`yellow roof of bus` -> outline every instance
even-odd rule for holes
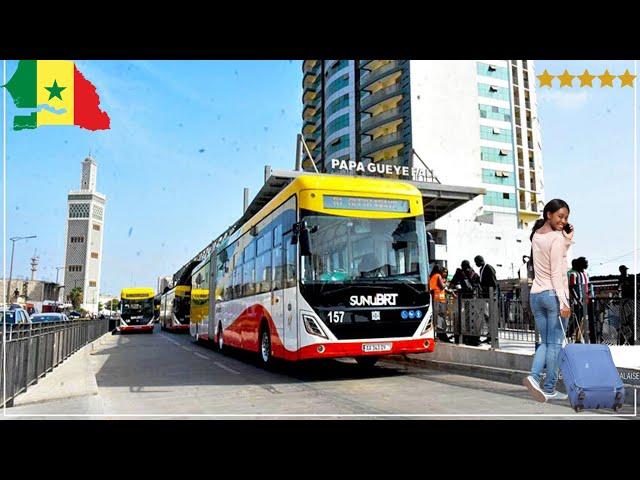
[[[361,177],[330,174],[309,174],[299,176],[273,198],[265,206],[243,225],[242,230],[246,231],[265,217],[281,204],[283,200],[298,192],[305,190],[326,190],[332,192],[338,192],[355,196],[364,194],[368,196],[382,198],[400,198],[410,196],[419,198],[419,213],[422,214],[422,195],[416,186],[402,181],[383,178]],[[366,212],[371,215],[378,212]],[[415,209],[412,204],[412,211]]]
[[[143,287],[134,287],[130,288],[123,288],[121,291],[121,299],[136,299],[153,298],[155,294],[153,288]]]

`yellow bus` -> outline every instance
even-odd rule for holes
[[[210,290],[214,293],[208,314],[207,332],[197,328],[196,339],[212,341],[221,351],[230,346],[257,352],[261,364],[268,365],[274,357],[293,361],[318,358],[353,357],[362,365],[372,366],[381,355],[428,352],[434,349],[434,335],[428,288],[428,249],[421,193],[411,184],[386,179],[319,174],[300,174],[252,215],[246,215],[211,245],[211,269]]]
[[[169,290],[161,296],[160,315],[159,319],[162,330],[177,332],[189,330],[190,314],[190,304],[191,286],[179,285]]]
[[[121,300],[121,313],[120,324],[117,328],[118,331],[145,331],[153,334],[154,320],[154,289],[145,287],[122,288],[120,300]]]

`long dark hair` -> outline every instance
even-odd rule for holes
[[[530,237],[531,241],[536,231],[544,225],[547,219],[547,214],[556,212],[562,208],[566,208],[570,212],[569,206],[564,200],[558,199],[553,199],[548,202],[545,206],[543,210],[543,218],[536,220],[534,225]]]
[[[442,269],[439,264],[435,264],[432,269],[430,276],[430,279],[433,275],[437,274],[441,274],[442,270]]]

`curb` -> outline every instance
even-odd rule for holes
[[[452,373],[456,373],[492,381],[521,385],[523,380],[529,373],[528,371],[517,370],[479,365],[433,360],[418,358],[413,358],[406,355],[390,355],[384,359],[399,364],[409,365],[421,368],[425,368]],[[630,384],[626,382],[624,384],[626,392],[624,404],[634,406],[634,398],[633,389],[640,389],[640,382],[637,384]],[[619,369],[620,372],[626,372],[628,369]]]

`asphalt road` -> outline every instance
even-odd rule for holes
[[[367,371],[350,359],[317,361],[305,363],[280,365],[269,371],[262,369],[253,355],[236,350],[223,355],[206,346],[193,343],[189,336],[162,332],[157,328],[154,334],[129,334],[106,336],[88,356],[97,386],[97,394],[20,406],[6,410],[14,415],[28,414],[63,415],[83,414],[98,418],[136,418],[160,416],[175,418],[375,418],[509,418],[540,419],[544,414],[579,419],[607,419],[620,418],[607,411],[592,411],[575,414],[566,401],[543,404],[534,401],[524,387],[401,364],[383,360]],[[634,408],[626,405],[620,414],[634,414]]]

